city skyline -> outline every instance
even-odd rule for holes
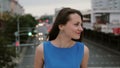
[[[69,7],[80,10],[80,11],[88,9],[91,9],[91,0],[69,0],[71,1],[67,0],[33,0],[35,1],[31,0],[19,0],[20,5],[22,5],[25,10],[25,13],[29,13],[33,15],[34,16],[40,16],[46,14],[50,15],[53,14],[54,14],[55,10],[55,8]]]

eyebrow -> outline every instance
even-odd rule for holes
[[[81,24],[83,23],[81,22],[76,22]]]

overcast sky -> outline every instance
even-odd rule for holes
[[[68,7],[74,8],[80,10],[84,10],[92,8],[91,7],[91,0],[18,0],[20,4],[21,5],[22,5],[25,10],[25,13],[29,13],[33,15],[34,16],[40,16],[44,14],[54,14],[55,10],[55,8]]]

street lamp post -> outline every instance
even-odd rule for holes
[[[19,17],[18,15],[17,22],[17,26],[18,36],[18,40],[20,44],[20,25],[19,21]]]
[[[3,11],[2,12],[3,8],[3,4],[1,2],[0,5],[0,15],[2,19],[2,15]]]
[[[20,51],[20,26],[19,19],[19,15],[17,18],[17,29],[16,36],[17,34],[16,39],[16,53],[19,53]]]

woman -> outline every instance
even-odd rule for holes
[[[75,41],[76,39],[80,39],[81,32],[83,31],[82,24],[82,22],[83,18],[81,13],[77,10],[69,8],[63,8],[58,14],[56,18],[52,28],[48,36],[49,37],[48,41],[46,41],[39,45],[36,49],[35,59],[34,68],[44,68],[42,67],[47,68],[87,68],[88,59],[89,55],[89,51],[87,47],[83,43]]]

